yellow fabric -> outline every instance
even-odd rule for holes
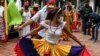
[[[8,35],[8,22],[7,17],[8,19],[7,14],[7,1],[5,0],[4,3],[4,10],[5,8],[4,13],[5,25],[6,31],[6,35]]]
[[[64,20],[68,23],[66,25],[69,32],[72,32],[71,25],[71,21],[72,15],[71,11],[66,10],[65,13],[65,19]],[[61,37],[66,40],[68,40],[68,36],[69,38],[68,34],[67,34],[64,32],[63,32]]]
[[[67,24],[67,29],[71,32],[72,31],[71,27],[71,23],[72,13],[71,11],[66,10],[65,15],[65,21],[67,22],[66,26]]]
[[[67,56],[69,54],[71,47],[71,46],[60,44],[51,44],[47,42],[43,39],[39,40],[41,39],[32,39],[34,46],[40,55],[40,56],[44,56],[44,51],[45,51],[49,52],[50,50],[50,56]]]

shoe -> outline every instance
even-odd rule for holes
[[[94,38],[90,38],[89,40],[94,40]]]
[[[90,35],[91,37],[91,34],[87,34]]]
[[[97,39],[92,40],[95,42],[97,42]]]
[[[84,33],[82,34],[86,35],[88,34]]]

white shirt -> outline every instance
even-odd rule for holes
[[[23,22],[26,22],[28,18],[29,20],[31,16],[31,14],[30,10],[26,12],[24,11],[22,15],[23,17]]]
[[[45,27],[46,31],[45,36],[46,41],[53,44],[57,44],[59,40],[62,33],[62,31],[66,23],[66,22],[63,21],[62,24],[61,24],[58,26],[57,27],[51,26],[45,23],[45,21],[42,21],[40,24]]]
[[[48,11],[47,10],[47,5],[45,6],[34,15],[31,19],[36,22],[40,23],[42,21],[46,19]],[[45,33],[46,31],[47,30],[43,29],[37,33],[39,34],[39,35],[43,37],[45,37]]]
[[[46,19],[48,11],[47,10],[47,5],[45,6],[34,15],[31,19],[36,22],[38,22],[39,18],[40,20],[40,22],[39,23],[44,20]]]
[[[0,6],[0,17],[3,17],[4,7],[2,6]]]

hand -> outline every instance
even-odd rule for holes
[[[17,25],[15,27],[14,25],[14,30],[18,31],[22,29],[22,27]]]
[[[80,44],[80,46],[84,48],[86,46],[84,44]]]
[[[20,39],[28,37],[26,35],[22,35],[21,37],[20,35]]]

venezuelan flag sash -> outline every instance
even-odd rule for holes
[[[64,49],[65,49],[65,47],[61,48],[61,44],[59,49],[55,49],[55,47],[58,48],[59,46],[56,45],[54,48],[52,48],[52,50],[53,52],[50,52],[49,54],[46,54],[45,55],[43,54],[43,55],[41,55],[41,52],[43,49],[38,47],[42,47],[43,45],[42,45],[43,43],[42,42],[43,40],[40,40],[40,42],[41,44],[39,44],[39,42],[38,42],[39,40],[37,41],[37,46],[36,43],[34,44],[34,41],[36,41],[36,39],[35,40],[34,39],[27,39],[27,38],[23,38],[18,42],[17,45],[15,46],[14,50],[17,55],[17,56],[64,56],[64,54],[67,54],[65,56],[92,56],[88,52],[85,47],[85,49],[83,47],[80,47],[80,46],[66,46],[66,48],[68,48],[67,50],[69,51],[67,51],[68,53],[66,53],[66,51]],[[60,53],[56,52],[59,51]],[[46,46],[45,48],[47,48]],[[65,51],[65,53],[63,53]],[[52,53],[53,55],[51,55]],[[55,50],[57,50],[55,51]],[[34,41],[33,41],[34,40]],[[43,47],[44,48],[44,47]],[[39,48],[39,49],[38,48]],[[63,54],[62,53],[63,53]]]

